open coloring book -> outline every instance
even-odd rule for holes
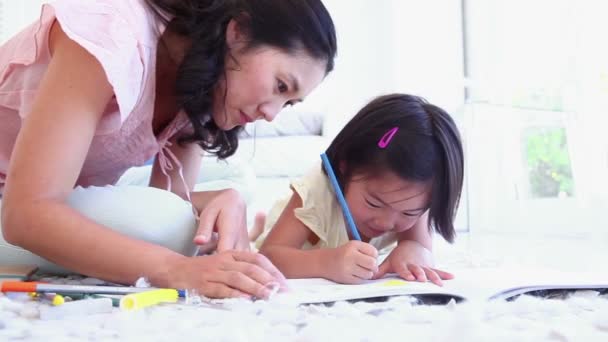
[[[429,283],[411,282],[395,277],[385,278],[371,281],[358,285],[349,285],[339,284],[323,279],[288,279],[289,291],[277,294],[275,298],[283,302],[298,304],[305,304],[324,303],[345,300],[353,300],[406,295],[443,297],[448,299],[453,298],[457,300],[484,300],[507,299],[523,294],[546,290],[580,290],[585,289],[602,291],[608,289],[608,275],[599,273],[595,274],[568,273],[544,270],[502,269],[469,269],[465,270],[452,270],[456,277],[452,280],[445,281],[442,287]]]

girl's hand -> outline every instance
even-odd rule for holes
[[[213,255],[196,257],[186,257],[180,256],[172,261],[170,265],[169,287],[181,289],[195,289],[198,294],[211,298],[226,298],[230,297],[251,298],[268,298],[272,291],[267,284],[278,283],[282,289],[286,288],[285,278],[279,270],[264,256],[258,253],[246,251],[224,251]]]
[[[454,276],[450,273],[433,268],[434,264],[433,254],[416,241],[402,240],[391,252],[380,266],[378,272],[374,275],[373,279],[377,279],[382,277],[388,273],[396,273],[405,280],[425,282],[429,280],[440,286],[442,285],[442,280],[452,279]]]
[[[371,279],[378,270],[377,263],[377,259],[378,253],[375,247],[367,243],[359,241],[351,241],[339,247],[332,250],[330,260],[328,260],[328,278],[336,282],[350,284],[357,284],[361,283],[365,280]]]
[[[246,227],[246,204],[238,192],[232,189],[228,189],[211,199],[202,211],[199,217],[199,227],[194,239],[195,244],[203,245],[212,241],[212,233],[216,231],[218,235],[217,246],[217,251],[220,252],[228,250],[249,250],[250,248],[247,225]]]

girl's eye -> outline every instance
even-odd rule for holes
[[[295,105],[295,102],[293,101],[287,101],[284,105],[284,107],[293,106]]]
[[[375,208],[380,208],[380,206],[373,203],[366,199],[367,204],[372,207]]]
[[[403,215],[409,217],[415,217],[419,215],[415,214],[414,214],[406,212],[402,212]]]
[[[283,81],[279,80],[278,81],[278,87],[279,93],[284,93],[288,91],[289,90],[288,87]]]

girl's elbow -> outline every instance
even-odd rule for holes
[[[276,255],[276,249],[271,244],[263,243],[260,247],[258,251],[259,253],[263,255],[272,262],[275,263],[277,258]]]
[[[265,243],[264,243],[259,247],[258,252],[261,254],[270,259],[270,255],[268,255],[273,253],[269,253],[268,249],[269,249],[267,244]]]

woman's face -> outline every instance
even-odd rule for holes
[[[326,62],[312,58],[303,51],[291,54],[275,48],[262,46],[250,50],[245,49],[247,43],[245,38],[240,35],[233,19],[227,27],[227,43],[233,57],[228,56],[226,60],[226,78],[220,81],[214,92],[213,118],[218,127],[223,130],[227,130],[261,119],[272,121],[283,107],[302,101],[316,86],[320,84],[325,76]]]

